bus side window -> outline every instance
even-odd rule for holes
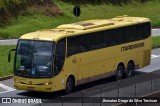
[[[136,25],[130,25],[132,26],[127,26],[125,32],[126,30],[126,35],[125,35],[127,39],[126,41],[128,41],[125,43],[131,42],[136,40],[137,33],[137,29]]]
[[[92,33],[93,38],[92,36],[92,49],[99,49],[104,47],[105,46],[104,39],[104,31],[98,31],[100,32]]]
[[[86,35],[82,35],[82,40],[81,44],[83,45],[85,51],[87,51],[91,50],[92,41],[91,43],[92,38],[91,34],[84,34]]]
[[[77,37],[69,37],[67,41],[68,41],[67,47],[68,45],[67,50],[68,48],[67,52],[67,56],[70,56],[81,52],[80,47],[80,41],[79,36],[75,36]]]
[[[140,40],[144,39],[150,36],[151,34],[151,24],[149,23],[142,23],[137,25],[138,33],[138,38],[136,39]]]
[[[55,58],[55,62],[53,63],[55,63],[54,68],[54,75],[58,75],[62,69],[64,64],[65,57],[66,43],[66,39],[63,39],[59,41],[58,42],[56,46]]]
[[[69,37],[67,41],[68,42],[67,45],[67,56],[69,56],[80,53],[87,51],[89,51],[91,48],[91,43],[90,36],[88,35],[79,35],[81,36]]]
[[[123,33],[123,27],[119,27],[121,28],[117,28],[115,29],[113,37],[114,37],[115,45],[122,44],[123,42],[123,36],[124,38]]]
[[[142,40],[144,37],[143,38],[144,34],[144,29],[143,24],[138,24],[137,27],[137,35],[136,40]]]
[[[78,47],[80,52],[84,52],[88,50],[86,49],[84,44],[85,40],[84,42],[84,36],[80,36],[76,39],[79,39],[79,47]]]
[[[137,31],[137,26],[135,25],[131,25],[133,26],[130,26],[131,37],[130,41],[136,41]]]
[[[145,23],[144,26],[144,31],[145,35],[144,33],[144,38],[146,38],[150,36],[151,34],[151,24],[149,23]]]
[[[112,46],[116,43],[115,42],[113,38],[113,32],[110,28],[108,31],[107,29],[104,33],[104,42],[106,47]]]

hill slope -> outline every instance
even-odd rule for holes
[[[20,15],[26,15],[37,14],[37,13],[46,15],[51,16],[55,16],[64,14],[63,13],[58,7],[58,6],[53,3],[52,0],[0,0],[0,26],[2,27],[6,24],[10,22],[12,18],[16,18]]]
[[[121,15],[138,16],[143,17],[147,17],[151,19],[153,27],[154,26],[160,26],[160,14],[158,14],[160,9],[160,1],[158,0],[75,0],[69,0],[71,1],[65,0],[35,0],[38,1],[42,1],[42,2],[34,4],[31,2],[31,4],[27,5],[27,10],[26,8],[16,15],[14,19],[12,14],[10,20],[9,24],[5,25],[5,26],[0,28],[0,38],[17,38],[23,34],[26,33],[42,29],[46,29],[53,28],[61,24],[69,23],[77,21],[76,20],[76,19],[73,15],[72,10],[75,4],[76,5],[80,5],[82,13],[81,14],[79,18],[78,16],[78,21],[85,20],[93,19],[110,18]],[[20,0],[22,1],[33,1],[31,0]],[[51,9],[50,7],[48,11],[48,8],[51,4]],[[56,11],[53,10],[55,9]]]

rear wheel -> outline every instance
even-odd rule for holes
[[[132,63],[128,63],[127,67],[127,71],[126,71],[125,75],[127,78],[133,76],[134,74],[134,65]]]
[[[124,69],[122,65],[120,65],[117,67],[116,76],[116,80],[120,80],[123,79],[124,73]]]
[[[65,92],[67,94],[72,92],[74,88],[74,80],[70,77],[67,79]]]

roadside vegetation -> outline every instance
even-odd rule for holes
[[[51,1],[53,0],[0,0],[0,26],[4,26],[8,23],[12,21],[12,18],[19,18],[17,17],[21,15],[23,16],[36,14],[40,14],[39,13],[44,15],[51,16],[61,15],[64,13]]]
[[[15,48],[17,46],[13,45],[0,45],[0,77],[9,75],[13,75],[13,67],[14,53],[11,54],[11,61],[12,62],[8,63],[8,53],[11,48]]]
[[[25,8],[23,8],[15,15],[8,12],[9,16],[9,21],[0,28],[0,38],[18,38],[23,34],[34,31],[43,29],[47,29],[54,28],[61,24],[71,23],[76,21],[76,19],[73,15],[72,10],[74,5],[80,5],[82,11],[80,17],[77,18],[78,21],[93,19],[111,18],[116,16],[125,15],[134,16],[147,17],[151,19],[153,28],[154,27],[156,27],[160,26],[160,14],[158,14],[160,9],[160,1],[158,0],[75,0],[69,0],[71,1],[65,0],[34,0],[35,1],[33,4],[33,0],[12,0],[13,1],[24,1],[28,2],[23,4]],[[49,4],[53,4],[48,8],[47,8]],[[12,1],[10,0],[1,0],[4,1]],[[16,11],[15,7],[12,10]]]
[[[155,48],[160,47],[160,36],[155,36],[157,37],[152,37],[152,48]]]

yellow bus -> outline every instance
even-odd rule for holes
[[[11,49],[8,55],[8,61],[10,61],[10,52],[15,50],[14,67],[14,85],[15,89],[36,91],[51,92],[55,91],[64,90],[69,93],[73,90],[75,86],[97,80],[111,76],[115,75],[116,79],[119,80],[126,77],[130,77],[134,75],[134,70],[145,67],[150,64],[151,50],[152,46],[151,41],[151,24],[149,19],[141,17],[120,16],[110,19],[101,19],[91,20],[61,25],[54,29],[46,30],[41,30],[36,32],[32,32],[24,35],[19,38],[16,49]]]

